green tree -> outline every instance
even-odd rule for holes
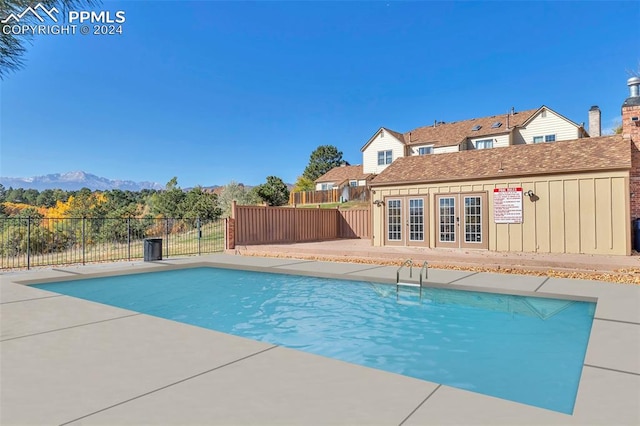
[[[6,201],[6,191],[5,187],[1,184],[0,185],[0,203]]]
[[[266,179],[266,183],[260,185],[255,188],[256,194],[266,203],[271,206],[280,206],[288,204],[289,198],[289,191],[286,185],[281,178],[274,176],[268,176]]]
[[[10,21],[6,23],[0,23],[0,79],[4,79],[10,72],[20,69],[24,64],[22,57],[26,51],[26,46],[33,38],[26,35],[16,35],[7,29],[16,22]],[[80,9],[91,7],[101,2],[94,0],[2,0],[0,3],[0,19],[3,20],[11,14],[20,14],[28,7],[36,7],[39,3],[48,9],[55,7],[59,10],[61,16],[66,16],[69,10]],[[20,18],[20,25],[41,24],[34,15],[29,13]]]
[[[178,185],[177,177],[173,177],[165,186],[165,190],[158,192],[152,196],[151,200],[153,213],[161,215],[168,218],[176,218],[181,217],[181,204],[187,195],[183,191]]]
[[[230,216],[232,203],[235,200],[238,205],[247,205],[258,204],[260,203],[260,199],[254,191],[247,190],[244,185],[231,180],[231,182],[224,186],[218,198],[218,204],[221,210],[223,218]]]
[[[6,192],[6,194],[5,201],[10,202],[20,203],[24,203],[24,189],[22,188],[17,188],[15,189],[11,187],[9,187],[9,188]]]
[[[332,145],[322,145],[315,149],[310,156],[309,162],[303,173],[303,176],[313,182],[319,177],[335,167],[343,165],[342,152]]]
[[[195,226],[195,220],[198,219],[203,223],[219,218],[222,212],[217,202],[217,197],[215,194],[204,192],[201,187],[197,186],[188,192],[181,206],[182,216],[183,218],[191,220]]]
[[[40,206],[49,207],[53,207],[56,203],[54,191],[51,189],[46,189],[39,193],[36,199],[36,205]]]
[[[31,205],[37,205],[37,199],[39,195],[39,191],[35,189],[26,189],[24,193],[24,202]]]
[[[314,181],[307,178],[303,176],[299,176],[296,181],[292,190],[292,192],[313,191],[315,188]]]

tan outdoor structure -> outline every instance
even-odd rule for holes
[[[436,155],[399,158],[372,182],[373,216],[373,245],[421,245],[431,247],[475,248],[503,251],[611,254],[627,255],[631,252],[631,227],[628,190],[631,155],[630,144],[619,135],[543,144],[536,144]],[[498,223],[493,189],[521,188],[522,199],[520,223]]]

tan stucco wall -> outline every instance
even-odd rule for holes
[[[372,196],[373,201],[389,196],[428,194],[428,200],[430,247],[435,247],[435,225],[436,221],[434,193],[488,192],[488,236],[489,250],[496,251],[525,252],[604,254],[627,255],[631,254],[631,221],[629,211],[629,173],[625,171],[606,172],[540,176],[536,177],[430,184],[418,184],[388,187],[371,186],[375,192]],[[522,187],[524,192],[532,189],[539,200],[533,201],[523,196],[523,224],[496,224],[493,215],[493,188]],[[373,205],[372,210],[373,222],[373,245],[382,246],[384,233],[384,208]]]

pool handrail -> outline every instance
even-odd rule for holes
[[[404,266],[405,266],[408,264],[410,268],[410,273],[409,277],[412,278],[412,273],[413,263],[412,259],[406,259],[397,270],[396,277],[396,283],[397,285],[400,281],[400,272]]]
[[[424,272],[424,278],[427,279],[428,279],[428,262],[425,260],[420,271],[419,282],[421,288],[423,285],[423,270]]]

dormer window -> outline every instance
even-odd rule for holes
[[[493,148],[493,139],[483,139],[485,140],[480,140],[476,141],[476,149],[488,149]]]
[[[538,136],[534,136],[533,139],[533,143],[551,142],[555,142],[556,140],[556,135],[554,134],[548,134],[550,135]]]
[[[429,146],[430,147],[422,147],[418,148],[418,155],[425,155],[432,154],[433,152],[433,147]]]

